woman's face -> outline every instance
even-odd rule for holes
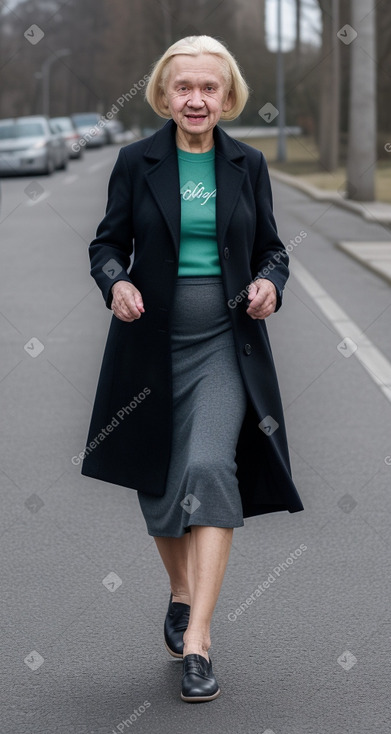
[[[170,63],[168,76],[165,87],[164,98],[166,105],[173,119],[179,128],[186,134],[201,136],[213,129],[220,119],[222,112],[230,110],[232,106],[232,96],[227,87],[227,83],[223,74],[222,62],[214,54],[203,54],[195,56],[181,54],[174,57]]]

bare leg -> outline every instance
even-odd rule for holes
[[[192,526],[191,531],[180,538],[164,537],[154,537],[157,547],[169,577],[174,602],[181,602],[191,605],[189,625],[184,635],[184,655],[193,653],[200,654],[209,660],[208,651],[211,644],[210,629],[212,617],[222,584],[230,552],[233,533],[233,528],[219,528],[211,526]]]
[[[170,579],[170,585],[173,596],[173,602],[178,602],[190,604],[190,597],[187,573],[187,564],[189,543],[191,533],[185,533],[182,537],[178,538],[170,537],[154,537],[158,550]]]
[[[191,526],[190,541],[187,559],[188,559],[187,574],[191,603],[189,626],[184,634],[184,656],[192,653],[201,654],[208,660],[208,650],[211,644],[210,633],[210,625],[221,587],[229,556],[234,528],[219,528],[211,526]]]

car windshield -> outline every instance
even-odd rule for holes
[[[73,120],[79,125],[94,125],[96,124],[98,120],[98,116],[95,114],[77,114],[73,116]]]
[[[59,119],[56,119],[52,122],[63,131],[68,130],[72,130],[73,128],[71,120],[67,118],[63,118]]]
[[[43,125],[38,122],[17,122],[13,123],[0,125],[0,139],[14,139],[26,137],[32,137],[43,136],[45,133]]]

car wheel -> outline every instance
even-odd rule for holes
[[[63,161],[61,166],[60,167],[61,170],[66,170],[68,166],[68,157],[65,157]]]
[[[52,175],[55,169],[55,165],[53,159],[49,156],[48,155],[46,165],[43,172],[46,175]]]

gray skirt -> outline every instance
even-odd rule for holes
[[[244,525],[242,507],[236,474],[235,450],[246,407],[247,398],[237,359],[228,309],[220,276],[178,277],[174,300],[172,328],[173,420],[172,448],[165,490],[163,497],[154,497],[138,492],[139,502],[150,536],[182,537],[194,524],[221,527],[239,527]]]

